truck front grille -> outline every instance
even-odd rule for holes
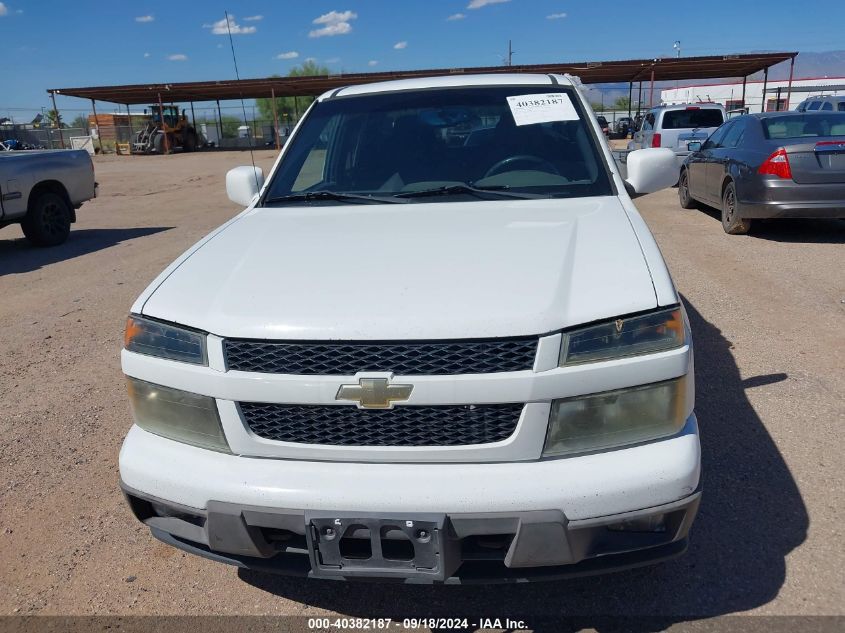
[[[308,375],[337,375],[352,376],[359,372],[392,372],[398,375],[447,375],[497,373],[532,369],[538,344],[538,337],[479,340],[375,342],[298,342],[227,339],[224,344],[227,369],[249,372]]]
[[[241,402],[239,406],[245,421],[253,433],[263,438],[278,441],[322,445],[349,446],[403,446],[412,447],[457,446],[493,443],[508,438],[515,430],[523,408],[522,404],[466,405],[434,406],[400,406],[393,409],[369,410],[351,406],[274,404]]]

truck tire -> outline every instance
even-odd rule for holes
[[[32,201],[27,213],[21,224],[25,237],[34,245],[41,247],[55,246],[65,242],[70,232],[71,218],[71,211],[67,202],[61,195],[51,192],[43,192]]]
[[[728,234],[735,235],[747,234],[751,227],[751,221],[747,219],[742,219],[740,215],[739,204],[736,198],[736,190],[733,182],[729,182],[725,187],[722,197],[721,219],[724,231]]]
[[[161,154],[165,154],[165,142],[164,140],[165,134],[161,132],[157,132],[153,138],[153,142],[152,145],[155,152]]]
[[[197,138],[196,133],[192,127],[184,131],[183,138],[183,152],[192,152],[196,150],[197,144]]]

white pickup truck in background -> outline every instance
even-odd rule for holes
[[[70,225],[76,221],[76,210],[86,201],[96,196],[96,185],[92,160],[85,150],[38,151],[0,152],[0,228],[13,224],[20,224],[27,239],[36,246],[53,246],[63,243],[69,235]]]

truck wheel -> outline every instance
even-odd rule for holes
[[[678,193],[680,206],[685,209],[693,209],[697,207],[697,201],[690,196],[688,184],[688,172],[686,168],[681,172],[678,184]]]
[[[725,188],[722,198],[721,221],[725,232],[732,235],[736,235],[747,234],[751,227],[751,221],[740,217],[736,195],[735,185],[731,181]]]
[[[189,129],[184,132],[183,137],[183,152],[192,152],[196,150],[197,144],[197,139],[196,134],[193,129]]]
[[[155,134],[152,145],[156,153],[163,154],[165,153],[164,138],[165,134],[160,132]]]
[[[21,225],[25,236],[34,245],[44,247],[58,245],[66,241],[70,231],[71,219],[71,210],[63,197],[53,192],[43,192],[32,203]]]

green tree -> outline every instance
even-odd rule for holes
[[[224,115],[221,117],[223,138],[234,138],[238,136],[238,128],[244,124],[239,117],[232,115]]]
[[[89,125],[87,116],[79,115],[71,122],[70,127],[73,128],[80,128],[84,130],[88,130]]]
[[[606,109],[604,105],[600,103],[595,102],[590,104],[594,112],[602,112]]]
[[[292,122],[297,114],[301,116],[314,99],[314,97],[308,96],[295,98],[288,96],[275,98],[280,125],[284,125],[286,121]],[[318,76],[330,75],[329,69],[311,60],[307,60],[299,66],[292,68],[287,77]],[[258,98],[255,103],[262,120],[273,121],[273,98]],[[279,77],[278,74],[271,77]]]
[[[62,127],[66,127],[58,111],[51,109],[46,112],[46,117],[49,127],[55,128],[60,126]]]
[[[630,105],[630,99],[626,96],[619,96],[614,102],[612,107],[616,110],[628,110]]]

